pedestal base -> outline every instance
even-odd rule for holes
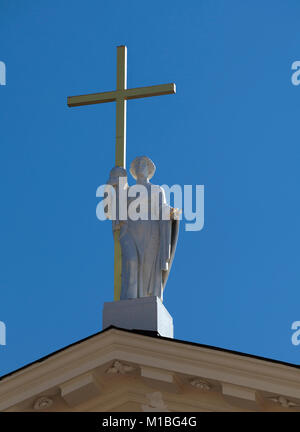
[[[158,332],[162,336],[172,338],[174,333],[173,328],[173,319],[161,301],[158,297],[147,297],[143,298],[131,299],[104,303],[103,314],[103,329],[104,329],[112,325],[121,328],[133,330],[145,330]]]

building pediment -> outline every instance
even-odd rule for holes
[[[278,362],[196,344],[114,328],[109,328],[4,377],[0,381],[0,411],[7,411],[183,411],[300,411],[300,372],[298,367]]]

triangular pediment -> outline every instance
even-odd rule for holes
[[[106,330],[57,352],[41,360],[4,377],[0,380],[0,410],[5,411],[136,411],[184,412],[193,411],[300,411],[300,372],[298,368],[291,365],[205,346],[132,331],[111,328]]]

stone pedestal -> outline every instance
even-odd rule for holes
[[[173,319],[161,301],[158,297],[146,297],[137,299],[123,300],[104,303],[103,314],[103,329],[104,329],[112,325],[121,328],[133,330],[145,330],[158,332],[161,336],[173,338]]]

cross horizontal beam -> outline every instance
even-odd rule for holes
[[[157,85],[151,86],[120,90],[98,93],[68,97],[67,103],[69,107],[81,106],[86,105],[101,103],[112,102],[118,99],[128,100],[154,96],[158,96],[163,95],[172,94],[176,93],[176,87],[174,83],[170,83],[168,84]]]

